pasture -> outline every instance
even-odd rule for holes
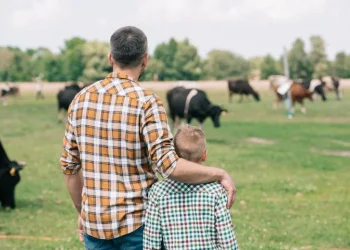
[[[229,104],[227,91],[207,92],[213,103],[225,105],[230,112],[221,119],[222,128],[214,129],[210,120],[206,121],[204,126],[207,137],[209,153],[207,164],[223,168],[228,171],[235,181],[238,189],[237,199],[231,210],[232,218],[240,248],[245,250],[256,249],[350,249],[350,135],[349,131],[350,119],[350,93],[345,93],[345,98],[341,103],[335,100],[334,94],[331,94],[328,102],[324,103],[319,100],[313,104],[306,102],[307,114],[301,114],[297,105],[295,120],[287,120],[285,110],[272,110],[272,93],[268,92],[261,93],[262,102],[257,103],[252,100],[245,100],[239,104],[235,96],[233,104]],[[0,106],[0,137],[11,159],[27,161],[27,166],[21,173],[22,180],[17,187],[17,209],[10,212],[0,211],[0,249],[82,249],[83,245],[77,240],[76,225],[77,215],[66,189],[59,165],[59,160],[64,129],[64,124],[57,123],[56,100],[54,96],[48,96],[42,101],[35,101],[34,95],[25,95],[16,100],[10,99],[7,107]],[[33,236],[34,238],[14,239],[10,236]],[[163,91],[158,94],[165,100]],[[46,241],[40,237],[49,237]]]

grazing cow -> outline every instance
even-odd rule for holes
[[[77,83],[74,83],[70,85],[65,87],[64,89],[60,90],[58,94],[57,93],[58,109],[58,118],[59,122],[62,122],[63,118],[62,119],[63,114],[61,114],[65,111],[68,111],[70,105],[76,95],[76,94],[80,92],[81,88]]]
[[[20,179],[19,171],[22,170],[25,163],[23,162],[11,161],[8,157],[0,140],[0,202],[1,206],[8,210],[16,208],[15,199],[15,186],[19,183]]]
[[[326,91],[334,91],[336,94],[337,100],[342,100],[343,91],[340,84],[340,80],[338,77],[332,76],[326,76],[322,78],[322,81],[325,83],[325,87]]]
[[[301,79],[297,81],[305,88],[309,90],[314,93],[314,97],[316,94],[320,96],[321,96],[322,100],[325,101],[327,100],[326,95],[324,90],[325,86],[325,82],[320,79],[311,79],[313,80],[307,79]],[[314,99],[316,98],[312,98]]]
[[[308,99],[313,102],[313,92],[312,92],[304,87],[300,84],[295,82],[290,81],[290,83],[284,83],[289,85],[291,87],[287,87],[290,89],[291,96],[292,106],[293,113],[294,111],[294,107],[296,102],[300,103],[301,105],[301,111],[302,113],[306,113],[306,109],[304,105],[304,99]],[[275,85],[273,85],[273,88],[276,95],[275,106],[279,103],[286,98],[286,94],[281,94],[280,90],[281,86]]]
[[[1,101],[5,107],[7,104],[7,100],[8,96],[18,96],[19,94],[19,88],[15,86],[11,86],[8,84],[6,84],[1,90],[0,97]]]
[[[229,97],[229,102],[232,103],[232,98],[233,94],[239,94],[241,98],[240,98],[239,102],[242,102],[243,98],[243,95],[253,95],[253,96],[256,101],[260,101],[260,97],[258,93],[255,91],[254,91],[247,80],[230,80],[228,81]]]
[[[205,92],[201,90],[195,89],[187,89],[183,87],[176,87],[167,92],[167,99],[169,107],[169,113],[172,120],[175,128],[179,125],[180,119],[185,118],[190,125],[192,119],[194,118],[198,120],[201,126],[207,117],[209,117],[212,119],[213,123],[216,128],[220,127],[220,116],[222,112],[226,112],[228,111],[219,106],[212,104],[209,100]]]

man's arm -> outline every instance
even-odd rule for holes
[[[192,184],[208,183],[218,181],[221,183],[227,192],[228,196],[227,203],[227,208],[230,208],[234,204],[235,196],[237,191],[232,179],[228,174],[228,173],[221,169],[213,167],[203,167],[202,165],[191,162],[184,159],[179,159],[177,162],[176,167],[170,175],[169,178],[180,182]]]
[[[231,219],[229,210],[226,207],[226,194],[223,189],[219,195],[218,193],[217,200],[215,206],[215,217],[216,239],[216,245],[218,249],[233,250],[239,250]]]
[[[218,181],[224,186],[228,194],[227,206],[231,207],[235,198],[236,189],[231,178],[224,170],[212,167],[204,167],[198,164],[181,159],[176,155],[173,143],[173,138],[171,134],[164,106],[159,98],[151,98],[144,106],[144,110],[142,122],[142,133],[148,148],[151,159],[155,162],[158,172],[165,178],[173,179],[180,182],[193,184],[206,183]]]
[[[71,119],[72,114],[70,109],[69,112],[65,135],[63,141],[63,147],[64,149],[60,161],[62,170],[65,175],[65,181],[71,197],[76,208],[80,215],[81,206],[83,182],[82,174],[79,170],[81,169],[81,164],[79,151]]]
[[[160,220],[159,207],[151,190],[150,194],[149,195],[149,199],[146,212],[145,224],[143,242],[143,249],[146,250],[160,250],[162,241],[161,224]]]
[[[65,179],[68,190],[69,190],[70,196],[76,209],[80,216],[81,210],[82,198],[83,180],[82,175],[80,170],[78,173],[70,175],[65,175]]]

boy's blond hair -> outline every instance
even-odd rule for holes
[[[203,155],[206,150],[206,140],[204,132],[200,128],[186,124],[178,129],[176,134],[174,138],[174,143],[176,152],[180,157],[193,162],[201,162]]]

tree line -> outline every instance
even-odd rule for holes
[[[158,80],[162,81],[185,80],[222,80],[232,78],[246,79],[250,77],[261,79],[267,79],[269,75],[283,74],[283,56],[277,59],[270,55],[255,57],[247,59],[231,51],[215,49],[209,52],[206,58],[201,58],[196,47],[187,39],[179,41],[172,38],[168,41],[158,45],[150,58],[148,67],[141,80]],[[34,78],[39,76],[46,81],[82,81],[89,82],[102,79],[112,70],[108,63],[106,56],[109,51],[109,46],[108,42],[90,41],[77,37],[65,41],[63,47],[57,55],[46,48],[28,49],[24,50],[14,47],[0,47],[0,81],[30,81]],[[291,78],[316,78],[328,75],[333,75],[343,78],[350,78],[350,55],[343,52],[337,53],[334,62],[328,59],[325,48],[325,41],[319,36],[311,36],[310,41],[310,51],[305,51],[305,42],[301,39],[296,39],[288,53],[288,59]]]

